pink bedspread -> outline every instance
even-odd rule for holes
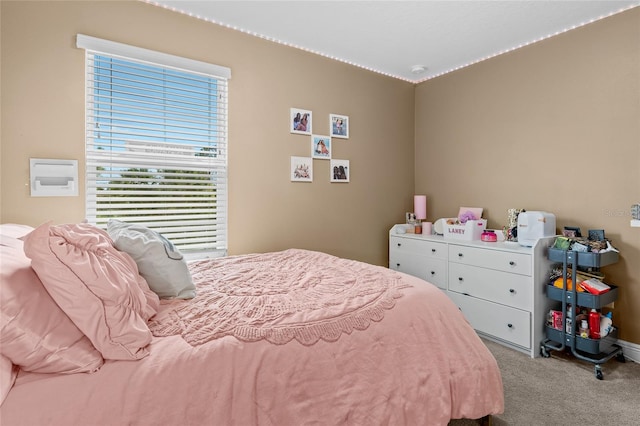
[[[203,324],[203,318],[220,311],[201,307],[192,311],[188,301],[164,303],[151,328],[165,337],[153,337],[148,357],[135,361],[107,361],[99,371],[91,374],[52,375],[21,372],[0,411],[0,424],[5,425],[274,425],[446,425],[451,418],[476,418],[504,411],[502,380],[495,360],[455,306],[440,289],[417,278],[372,266],[311,252],[285,252],[277,259],[279,272],[287,269],[287,262],[296,262],[306,254],[322,261],[325,283],[297,267],[291,270],[304,280],[291,283],[299,293],[293,297],[267,281],[261,291],[256,292],[259,276],[273,273],[263,268],[274,254],[247,256],[207,261],[209,269],[219,271],[218,280],[208,284],[201,281],[215,279],[202,261],[191,265],[201,298],[192,302],[197,306],[204,298],[218,307],[225,300],[240,309],[228,309],[217,318],[234,319],[211,325],[205,333],[196,324]],[[342,295],[334,299],[324,288],[331,287],[329,275],[334,266],[345,285],[333,289]],[[251,322],[256,306],[269,306],[278,306],[274,315],[261,315],[259,321]],[[333,324],[326,335],[318,326],[296,334],[310,324]],[[369,280],[377,274],[386,285]],[[291,300],[306,300],[302,308]],[[363,289],[356,285],[362,276]],[[367,319],[350,322],[344,318]],[[290,330],[278,335],[274,330]],[[218,291],[210,289],[219,282]]]
[[[191,264],[190,269],[195,282],[216,284],[199,286],[196,299],[185,301],[165,301],[168,307],[151,321],[150,328],[157,337],[179,334],[192,345],[197,345],[231,334],[242,341],[266,340],[275,344],[285,344],[294,339],[305,346],[314,344],[319,340],[336,341],[343,333],[367,329],[372,321],[381,321],[386,310],[394,307],[396,299],[402,296],[400,289],[408,286],[395,271],[312,251],[292,249],[279,252],[228,257],[214,261],[206,260]]]

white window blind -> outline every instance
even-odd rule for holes
[[[78,35],[77,46],[86,49],[86,216],[89,221],[105,229],[110,218],[146,226],[159,232],[169,239],[184,253],[210,252],[214,255],[225,255],[227,246],[227,87],[228,69],[159,53],[111,42]]]

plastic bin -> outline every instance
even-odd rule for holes
[[[565,253],[568,253],[567,258],[567,264],[575,265],[576,256],[577,256],[578,262],[578,267],[593,267],[598,268],[615,263],[619,260],[619,253],[612,251],[601,253],[569,251],[551,247],[548,250],[548,257],[551,261],[564,263]]]
[[[583,338],[579,336],[575,336],[575,349],[584,352],[591,354],[597,354],[609,351],[617,339],[617,329],[614,327],[608,335],[601,339],[595,339]],[[549,340],[559,343],[562,343],[563,337],[563,331],[546,325],[546,335]],[[574,337],[573,334],[564,333],[565,343],[568,347],[571,347],[571,342]]]
[[[566,302],[574,305],[588,308],[599,309],[615,301],[618,296],[618,287],[610,284],[608,284],[611,288],[609,291],[600,295],[596,295],[586,292],[576,292],[577,301],[574,301],[574,296],[572,291],[568,291],[564,292]],[[562,301],[563,293],[563,289],[551,285],[547,285],[547,297],[553,300]]]

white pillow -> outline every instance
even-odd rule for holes
[[[161,298],[168,298],[189,299],[195,297],[196,291],[185,259],[178,249],[166,238],[159,233],[141,225],[128,223],[112,219],[108,223],[107,230],[117,249],[130,255],[136,262],[140,273],[146,280],[150,288]]]

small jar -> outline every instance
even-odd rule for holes
[[[588,324],[587,320],[582,320],[580,324],[579,331],[579,333],[580,337],[584,338],[588,338],[589,336],[589,331]]]
[[[487,242],[496,242],[497,240],[497,235],[492,231],[484,231],[481,235],[481,240]]]

